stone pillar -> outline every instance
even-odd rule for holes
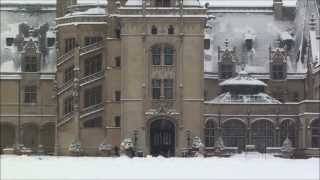
[[[80,78],[80,53],[79,51],[80,49],[78,45],[75,49],[75,53],[74,60],[75,58],[74,67],[74,77],[73,96],[73,103],[74,113],[75,131],[75,141],[80,143],[80,101],[79,92],[80,86],[79,82]]]

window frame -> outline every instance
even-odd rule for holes
[[[24,103],[29,104],[37,103],[37,86],[35,85],[27,85],[29,86],[25,86],[24,89]]]
[[[93,87],[86,89],[85,88],[84,95],[84,107],[87,108],[91,106],[94,106],[102,103],[102,86],[100,85]]]

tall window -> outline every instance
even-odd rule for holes
[[[314,148],[320,148],[320,119],[318,119],[314,120],[311,124],[310,129],[311,127],[311,146]]]
[[[166,47],[164,50],[164,54],[165,52],[164,56],[165,60],[164,58],[164,64],[167,65],[173,65],[173,55],[174,53],[172,48]]]
[[[115,91],[115,101],[119,102],[121,99],[121,91]]]
[[[102,55],[100,54],[89,58],[85,60],[85,76],[91,75],[99,72],[102,70]]]
[[[24,60],[24,64],[23,69],[24,72],[36,72],[38,71],[38,67],[37,58],[34,56],[26,56]]]
[[[151,29],[151,34],[156,35],[158,33],[157,28],[157,27],[153,25]]]
[[[73,96],[70,96],[64,99],[64,114],[67,114],[73,111]]]
[[[121,125],[120,119],[121,120],[120,116],[115,116],[114,121],[114,126],[116,127],[120,127]]]
[[[171,24],[168,29],[168,34],[170,35],[174,34],[174,28]]]
[[[102,99],[102,87],[100,86],[96,86],[98,87],[95,87],[85,90],[84,94],[85,96],[85,100],[84,98],[85,103],[84,103],[86,108],[87,107],[101,103]]]
[[[100,41],[102,41],[102,37],[100,36],[96,36],[92,37],[85,37],[85,46],[96,43]]]
[[[157,47],[153,48],[152,49],[152,65],[160,65],[161,63],[161,48]]]
[[[227,79],[232,77],[233,75],[233,65],[229,64],[221,64],[220,74],[220,78],[223,79]]]
[[[285,66],[282,64],[273,64],[272,67],[272,79],[279,80],[285,79]]]
[[[119,56],[115,58],[115,66],[117,67],[121,67],[121,57]]]
[[[173,80],[171,79],[164,79],[164,97],[167,99],[173,99]]]
[[[64,82],[66,82],[71,81],[74,77],[74,66],[69,66],[71,67],[66,68],[64,72]]]
[[[152,65],[173,65],[174,63],[174,56],[175,52],[173,48],[166,46],[156,46],[151,49],[152,59]]]
[[[152,82],[152,98],[155,99],[160,99],[161,93],[161,80],[159,79],[153,79]]]
[[[36,103],[37,101],[37,86],[26,86],[24,89],[24,103]]]
[[[92,119],[90,119],[88,120],[83,123],[83,127],[86,128],[101,128],[102,126],[102,117],[96,117]]]
[[[69,39],[65,39],[65,53],[66,53],[75,48],[76,45],[75,38],[67,38]]]
[[[208,147],[213,147],[215,144],[215,125],[213,120],[209,120],[205,125],[205,146]]]

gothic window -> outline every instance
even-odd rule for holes
[[[115,58],[115,66],[117,67],[121,67],[121,57],[119,56]]]
[[[54,46],[55,42],[55,38],[47,38],[47,46],[50,47]]]
[[[115,91],[115,101],[119,102],[121,99],[121,91]]]
[[[12,46],[14,42],[14,38],[6,38],[6,45],[8,46]]]
[[[311,127],[311,144],[312,148],[320,148],[320,119],[318,119],[314,120],[311,124],[310,129]]]
[[[159,79],[153,79],[152,82],[152,98],[155,99],[160,99],[161,93],[161,80]]]
[[[73,98],[74,97],[70,96],[64,99],[64,114],[67,114],[73,111]]]
[[[157,28],[157,27],[153,25],[151,30],[151,34],[156,35],[158,33]]]
[[[161,63],[161,48],[157,47],[153,47],[155,48],[152,48],[152,65],[160,65]]]
[[[121,121],[119,120],[121,120],[120,116],[115,116],[114,121],[114,126],[116,127],[120,127],[121,125]]]
[[[73,80],[74,76],[74,66],[73,66],[66,68],[64,72],[64,82],[67,82]]]
[[[237,147],[242,150],[244,149],[245,143],[246,131],[246,127],[244,123],[242,121],[238,120],[229,120],[222,124],[222,130],[223,128],[222,134],[225,145],[226,146],[233,147]]]
[[[100,36],[95,36],[91,37],[85,37],[85,46],[87,46],[91,44],[98,43],[96,42],[102,41],[102,37]]]
[[[167,65],[173,65],[173,60],[174,50],[172,48],[168,47],[167,46],[164,50],[164,59],[165,57],[164,62],[164,64]]]
[[[285,68],[284,64],[273,64],[272,67],[272,79],[276,80],[280,80],[285,79]]]
[[[96,117],[92,119],[90,119],[88,120],[83,123],[83,127],[86,128],[101,128],[102,126],[102,117]]]
[[[164,97],[167,99],[173,99],[173,80],[171,79],[164,79]]]
[[[220,78],[223,79],[227,79],[232,77],[233,75],[233,65],[231,64],[221,64],[220,74]]]
[[[293,146],[295,147],[296,145],[296,136],[297,130],[294,122],[293,122],[289,120],[286,120],[282,122],[280,126],[280,143],[282,144],[287,137],[291,140]]]
[[[37,86],[33,86],[34,85],[30,86],[26,86],[24,89],[24,103],[36,103],[37,99]]]
[[[85,107],[90,107],[88,106],[96,105],[102,102],[102,87],[100,86],[96,86],[98,87],[95,87],[85,90],[84,95],[85,96],[84,99],[84,103]]]
[[[174,33],[174,28],[171,24],[168,29],[168,33],[169,35],[173,35]]]
[[[205,135],[205,146],[208,147],[214,147],[215,143],[215,124],[213,120],[208,120],[205,125],[205,131],[204,129]]]
[[[38,71],[38,67],[37,58],[34,56],[26,56],[25,59],[23,69],[24,72],[36,72]]]
[[[75,38],[67,38],[69,39],[65,39],[65,53],[66,53],[70,51],[76,47],[76,45]]]
[[[102,70],[102,55],[100,54],[89,58],[85,60],[85,76],[91,75],[99,72]]]
[[[204,39],[204,49],[207,49],[205,50],[210,49],[210,39]]]

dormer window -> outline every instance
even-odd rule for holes
[[[37,58],[34,56],[26,56],[24,60],[24,66],[22,68],[24,72],[36,72],[38,71],[38,67]]]
[[[171,24],[168,29],[168,34],[170,35],[174,34],[174,28]]]
[[[8,46],[12,46],[14,42],[14,38],[6,38],[6,45]]]
[[[151,34],[155,35],[159,32],[157,32],[157,27],[153,25],[151,30]]]
[[[271,73],[272,79],[277,80],[282,80],[286,78],[286,71],[285,64],[272,64]]]
[[[50,47],[54,46],[55,42],[55,38],[47,38],[47,46]]]

